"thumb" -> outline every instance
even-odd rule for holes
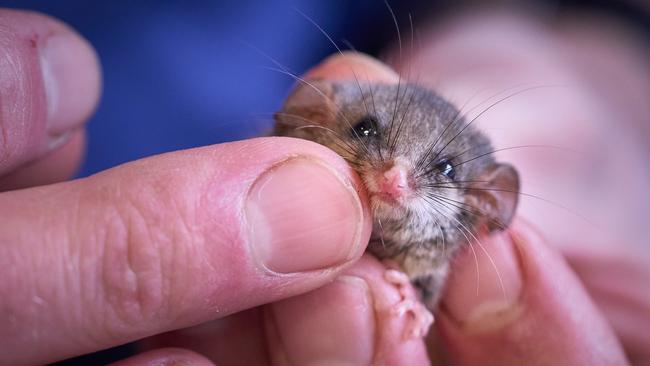
[[[438,325],[453,359],[464,365],[619,365],[627,364],[622,349],[609,325],[597,309],[581,284],[560,255],[546,244],[532,229],[521,222],[515,222],[509,231],[496,234],[480,242],[481,248],[475,248],[475,257],[471,252],[463,251],[455,263],[438,319]]]
[[[361,186],[357,177],[341,158],[322,146],[302,140],[283,138],[262,138],[166,154],[130,163],[82,180],[0,194],[0,310],[0,354],[11,356],[9,363],[39,363],[100,349],[170,330],[185,327],[227,315],[237,311],[311,290],[331,280],[348,264],[361,256],[369,237],[370,217],[355,188]]]

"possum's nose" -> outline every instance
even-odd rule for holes
[[[383,196],[397,201],[405,197],[411,190],[409,180],[409,170],[407,166],[397,163],[380,174],[378,182],[379,193]]]

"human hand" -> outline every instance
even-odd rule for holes
[[[451,276],[436,319],[436,326],[442,338],[442,347],[454,364],[479,365],[557,364],[561,365],[594,364],[612,365],[626,363],[620,344],[609,325],[571,269],[557,251],[547,245],[535,229],[517,219],[508,231],[483,238],[464,249],[452,265]],[[327,77],[334,75],[341,79],[357,77],[361,80],[370,80],[386,82],[399,82],[394,72],[373,60],[355,54],[344,54],[332,58],[308,75]]]
[[[333,153],[309,142],[280,139],[257,139],[162,155],[128,164],[80,181],[0,194],[0,261],[2,324],[0,337],[6,364],[43,363],[198,324],[205,325],[148,338],[146,345],[169,344],[187,346],[222,364],[245,359],[256,363],[299,364],[337,360],[355,364],[421,364],[426,362],[422,341],[402,341],[401,332],[405,320],[385,315],[398,294],[381,278],[382,268],[369,257],[348,268],[362,253],[369,231],[369,217],[355,174]],[[480,355],[482,341],[490,336],[464,337],[452,327],[463,323],[463,311],[473,303],[454,300],[453,289],[475,288],[476,279],[464,277],[462,257],[438,323],[452,353]],[[520,300],[523,309],[539,309],[560,319],[578,313],[606,340],[603,353],[616,356],[616,345],[598,313],[580,301],[574,309],[557,296],[545,297],[566,305],[549,309],[523,296],[538,284],[526,277]],[[14,85],[28,79],[35,85],[33,92],[17,96],[42,98],[41,103],[27,103],[25,124],[40,133],[11,133],[27,140],[45,132],[44,84],[38,82],[37,51],[24,54],[33,71],[12,73]],[[73,166],[80,150],[60,160],[48,160],[73,145],[74,139],[44,158],[40,149],[48,141],[36,139],[6,161],[4,174],[33,159],[58,174],[64,166]],[[351,63],[377,78],[391,77],[378,65],[356,57],[318,66],[310,76],[344,77]],[[122,362],[126,364],[144,364],[157,361],[205,364],[210,361],[196,353],[170,348],[151,351]],[[84,96],[97,95],[95,60],[77,37],[67,33],[80,52],[74,74],[90,84]],[[0,19],[17,19],[27,34],[51,34],[53,29],[68,33],[50,19],[10,12]],[[9,175],[6,187],[58,181],[62,174],[36,176],[26,169]],[[95,101],[94,97],[72,104],[85,112],[65,118],[79,127]],[[508,251],[482,241],[496,262],[507,272]],[[561,356],[565,348],[546,348],[524,348],[518,356],[536,356],[545,349]],[[0,121],[6,131],[16,131],[15,117],[5,116]],[[577,283],[569,281],[565,290],[576,290],[578,300],[587,300]],[[254,240],[262,226],[277,240]],[[522,261],[521,267],[534,273],[542,263]],[[507,339],[518,345],[535,345],[539,339]],[[563,278],[566,269],[561,262],[552,268],[556,278]],[[533,318],[522,329],[540,329],[540,319]],[[499,329],[521,329],[516,317]],[[595,339],[587,337],[582,349],[589,349]],[[347,270],[346,276],[331,282],[338,274]],[[487,358],[499,359],[493,350]],[[314,292],[303,293],[328,283]],[[494,287],[494,277],[486,282]]]
[[[375,324],[374,312],[398,294],[382,281],[379,263],[365,258],[349,275],[333,280],[361,257],[369,236],[370,218],[358,178],[341,158],[323,147],[307,141],[279,138],[256,139],[166,154],[129,163],[78,181],[47,185],[70,177],[80,158],[83,145],[83,123],[95,106],[99,92],[99,75],[96,57],[87,43],[62,23],[38,14],[0,10],[0,44],[2,48],[0,116],[1,147],[0,248],[0,365],[41,364],[141,339],[144,346],[166,343],[198,350],[223,365],[233,360],[255,364],[319,363],[337,360],[354,364],[368,363],[380,351],[406,363],[426,356],[423,342],[400,343],[402,332],[381,330],[387,327],[399,329],[400,319]],[[126,364],[175,363],[208,364],[211,360],[187,349],[166,348],[153,350],[122,361]],[[387,334],[379,344],[396,343],[387,353],[374,344],[376,333]],[[298,296],[319,287],[318,291]]]

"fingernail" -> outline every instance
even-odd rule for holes
[[[523,285],[522,277],[517,253],[509,234],[505,232],[498,232],[480,241],[480,245],[486,250],[474,249],[476,256],[471,253],[471,248],[467,248],[464,252],[460,254],[458,260],[453,266],[452,273],[443,302],[443,308],[454,320],[468,330],[487,331],[499,328],[511,322],[520,313],[519,300]],[[471,243],[475,247],[480,247],[475,243]]]
[[[332,283],[310,293],[276,303],[272,308],[272,312],[284,355],[292,365],[324,366],[329,365],[341,366],[348,365],[370,365],[372,360],[375,330],[373,302],[369,286],[362,278],[354,276],[342,276]]]
[[[54,142],[49,145],[56,146],[56,141],[61,141],[63,136],[80,125],[91,113],[96,103],[99,80],[98,62],[95,53],[88,43],[72,32],[60,32],[45,38],[39,47],[40,61],[47,102],[47,132]]]
[[[294,158],[272,168],[261,176],[254,184],[247,198],[246,213],[249,229],[249,236],[256,259],[264,266],[273,271],[281,273],[299,272],[322,269],[342,264],[360,255],[363,249],[360,240],[363,215],[359,198],[351,183],[346,181],[336,172],[315,159],[303,158]]]

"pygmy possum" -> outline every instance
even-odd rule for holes
[[[329,147],[345,159],[359,174],[368,193],[373,217],[373,230],[367,251],[390,264],[385,278],[402,289],[410,281],[420,293],[420,302],[401,290],[403,300],[395,306],[398,314],[413,313],[415,321],[409,334],[414,337],[426,335],[433,320],[431,313],[437,305],[450,268],[450,262],[459,248],[477,241],[478,231],[504,230],[513,217],[518,202],[519,180],[518,173],[512,166],[495,161],[490,140],[464,117],[457,108],[432,91],[411,83],[390,84],[369,82],[302,79],[286,100],[281,110],[275,114],[275,135],[307,139]]]

